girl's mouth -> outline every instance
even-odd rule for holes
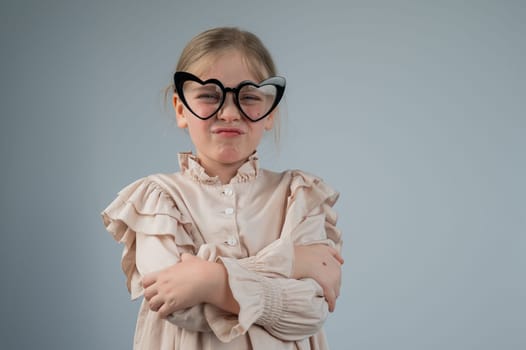
[[[213,133],[216,134],[227,137],[233,137],[238,136],[244,134],[244,133],[241,129],[235,128],[218,128],[213,130]]]

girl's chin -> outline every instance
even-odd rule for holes
[[[198,152],[197,156],[202,160],[207,159],[213,162],[222,164],[229,167],[235,165],[244,163],[254,152],[253,150],[242,150],[237,147],[231,147],[223,145],[217,148],[213,153],[203,154],[202,152]]]
[[[218,161],[226,165],[232,165],[245,162],[248,158],[253,152],[248,153],[246,152],[240,153],[242,152],[232,151],[228,151],[226,152],[222,152],[217,156]]]

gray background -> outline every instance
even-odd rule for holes
[[[236,25],[257,33],[275,56],[280,72],[288,78],[282,138],[278,148],[269,136],[260,149],[263,165],[272,169],[299,168],[317,174],[341,192],[338,209],[345,240],[344,285],[335,311],[325,325],[332,349],[526,349],[526,196],[525,117],[526,83],[526,5],[524,1],[167,1],[69,1],[7,0],[0,5],[0,63],[1,141],[0,160],[1,304],[0,349],[130,349],[138,304],[130,302],[120,267],[121,248],[103,229],[99,214],[123,186],[149,173],[177,171],[176,152],[190,149],[188,134],[176,128],[170,108],[162,105],[161,91],[168,83],[182,46],[195,34],[214,25]]]

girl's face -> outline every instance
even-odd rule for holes
[[[214,117],[207,120],[202,120],[194,116],[183,104],[176,94],[174,94],[173,101],[176,113],[177,124],[181,128],[188,128],[191,139],[196,149],[196,154],[205,170],[212,176],[217,175],[227,169],[238,169],[257,148],[265,131],[272,129],[275,111],[265,118],[257,122],[251,122],[244,117],[235,104],[233,94],[228,92],[224,104]],[[249,70],[242,54],[235,50],[230,50],[218,56],[202,59],[208,64],[204,67],[198,63],[193,65],[189,72],[197,76],[203,81],[213,78],[218,79],[226,87],[235,87],[242,81],[248,80],[259,82],[254,73]]]

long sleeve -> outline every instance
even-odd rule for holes
[[[172,199],[162,187],[146,178],[139,180],[123,189],[115,200],[104,210],[102,214],[105,225],[115,239],[124,245],[122,260],[122,267],[127,277],[127,284],[133,300],[143,295],[143,289],[140,283],[141,278],[148,273],[160,270],[178,262],[182,253],[187,252],[197,255],[208,260],[214,261],[222,254],[216,250],[217,246],[213,244],[202,244],[198,250],[188,232],[189,220],[182,216]],[[259,252],[256,256],[239,259],[261,275],[289,277],[292,266],[293,249],[289,239],[276,240]],[[190,308],[173,313],[166,320],[187,330],[206,332],[211,330],[204,314],[204,305],[197,305]],[[151,311],[147,310],[143,318],[150,318],[152,324],[162,321],[156,319],[156,314]]]
[[[257,273],[244,269],[235,259],[227,258],[221,258],[228,272],[230,286],[234,297],[240,305],[240,314],[234,317],[210,305],[205,305],[205,314],[210,325],[215,334],[221,341],[226,342],[246,332],[251,326],[256,324],[265,328],[270,334],[284,341],[290,341],[301,340],[318,332],[323,324],[328,314],[328,308],[324,298],[322,288],[314,281],[309,279],[303,280],[264,277]]]
[[[238,260],[239,264],[245,268],[267,277],[290,277],[292,273],[295,245],[320,243],[329,245],[341,251],[342,240],[340,230],[336,227],[337,215],[333,207],[340,195],[320,179],[312,175],[298,171],[291,172],[292,179],[290,186],[290,192],[287,199],[287,209],[284,223],[278,239],[259,251],[256,255]]]
[[[253,203],[239,201],[219,194],[219,187],[209,186],[204,192],[202,185],[191,182],[171,182],[175,177],[164,176],[148,177],[126,187],[102,214],[107,229],[118,242],[124,244],[122,267],[127,279],[127,285],[133,300],[144,294],[140,281],[143,275],[178,263],[183,252],[194,254],[204,259],[223,263],[228,272],[228,281],[234,297],[241,307],[238,315],[231,314],[209,304],[201,304],[174,313],[166,319],[161,319],[142,302],[136,333],[136,343],[153,345],[154,338],[169,342],[171,337],[179,339],[202,339],[199,337],[211,337],[219,341],[238,344],[257,334],[267,334],[277,342],[308,342],[323,336],[321,329],[328,314],[328,307],[321,287],[313,280],[291,280],[294,260],[294,246],[300,244],[324,243],[340,249],[342,236],[336,227],[337,217],[332,207],[339,195],[317,178],[295,170],[284,175],[279,188],[272,192],[280,194],[269,197],[273,203],[260,212],[261,197],[252,197],[250,190],[239,191],[242,198],[260,198]],[[266,245],[256,244],[250,256],[241,257],[244,246],[229,246],[223,238],[235,231],[236,216],[222,211],[230,206],[241,212],[249,205],[256,210],[259,224],[251,224],[250,216],[240,214],[246,224],[240,231],[247,238],[260,242],[266,237]],[[264,222],[278,223],[266,236]],[[267,186],[264,193],[270,193],[272,187]],[[277,215],[273,208],[283,208]],[[252,226],[255,230],[250,237]],[[236,189],[243,188],[241,183]]]
[[[316,333],[320,330],[328,314],[328,307],[321,288],[314,280],[294,280],[289,278],[292,269],[293,257],[293,245],[318,243],[327,244],[341,250],[341,232],[336,227],[337,215],[332,208],[338,197],[337,193],[317,178],[297,171],[293,179],[288,204],[287,214],[280,238],[262,250],[255,256],[245,259],[219,258],[228,270],[230,288],[241,309],[237,317],[226,317],[225,313],[211,306],[205,306],[205,313],[214,332],[223,341],[228,341],[244,333],[254,324],[264,327],[273,336],[286,341],[293,341],[303,339]]]
[[[116,240],[124,245],[122,260],[122,267],[127,279],[127,285],[133,299],[140,297],[144,291],[140,282],[141,278],[146,274],[163,269],[180,261],[180,255],[185,252],[195,253],[195,244],[188,231],[190,223],[178,210],[173,201],[158,184],[146,178],[137,181],[123,189],[116,198],[102,213],[104,223],[108,230]],[[197,331],[211,331],[203,316],[202,305],[196,305],[195,307],[180,311],[175,318],[168,319],[182,328]],[[145,310],[144,318],[149,318],[151,325],[162,322],[153,311]]]
[[[341,233],[336,226],[337,215],[333,207],[339,194],[317,177],[298,171],[292,171],[291,176],[290,188],[287,198],[287,209],[283,226],[279,238],[259,251],[256,255],[238,259],[224,257],[216,250],[217,246],[206,244],[200,247],[198,256],[211,261],[221,260],[227,269],[230,287],[241,309],[239,315],[231,315],[211,305],[205,305],[203,310],[210,326],[214,332],[221,340],[226,342],[246,332],[252,324],[264,327],[271,335],[283,340],[297,340],[305,338],[319,331],[328,314],[328,307],[321,288],[314,280],[299,281],[290,279],[294,261],[294,245],[319,243],[330,245],[340,251],[342,243]],[[184,315],[173,314],[171,322]]]
[[[161,236],[137,234],[136,243],[136,260],[137,268],[141,277],[151,272],[155,272],[170,266],[179,262],[181,253],[194,253],[182,247],[178,247],[173,239],[168,236]],[[166,320],[182,328],[193,331],[208,332],[211,330],[203,314],[203,305],[201,304],[171,314]],[[157,313],[149,310],[148,312],[156,314]]]

